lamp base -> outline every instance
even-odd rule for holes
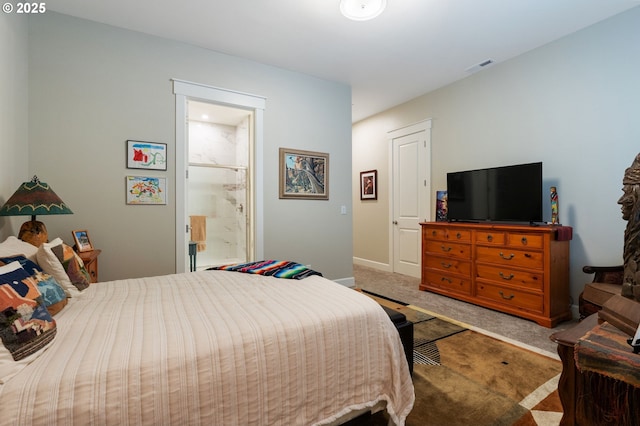
[[[42,222],[34,220],[30,220],[22,224],[18,236],[18,238],[35,246],[40,247],[44,243],[48,241],[48,233],[46,227]]]

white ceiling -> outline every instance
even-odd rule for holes
[[[338,0],[56,0],[46,3],[49,10],[184,42],[225,53],[347,84],[352,87],[354,122],[470,75],[467,69],[488,59],[499,63],[626,10],[640,5],[640,0],[388,0],[386,11],[375,20],[362,22],[349,21],[340,14]]]

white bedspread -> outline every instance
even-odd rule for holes
[[[388,411],[396,424],[402,424],[414,403],[414,391],[398,333],[382,309],[368,297],[316,275],[299,281],[222,271],[204,271],[158,277],[124,280],[94,284],[56,316],[58,335],[44,354],[0,388],[0,423],[16,425],[300,425],[321,424],[334,421],[350,411],[386,401]]]

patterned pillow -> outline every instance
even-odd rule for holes
[[[73,249],[73,248],[63,243],[59,245],[52,247],[52,250],[63,266],[71,282],[77,289],[81,291],[89,287],[91,280],[90,275],[84,266],[84,263],[77,253]]]
[[[56,255],[53,251],[53,248],[63,244],[61,238],[57,238],[48,243],[44,243],[38,248],[37,257],[38,263],[45,273],[52,275],[64,290],[68,297],[76,298],[81,296],[81,292],[73,285],[62,264]]]
[[[65,307],[68,301],[67,296],[62,288],[51,275],[44,273],[42,269],[34,262],[22,256],[16,256],[14,257],[0,258],[0,266],[10,264],[11,262],[18,261],[22,267],[36,282],[43,299],[44,304],[51,315],[55,315]]]
[[[0,348],[0,383],[4,383],[29,363],[39,356],[56,335],[56,323],[47,310],[42,301],[42,297],[35,282],[22,267],[19,262],[12,262],[11,264],[0,267],[0,337],[3,344]]]

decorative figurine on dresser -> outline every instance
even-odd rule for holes
[[[552,215],[552,219],[551,223],[555,225],[556,225],[560,224],[559,217],[559,204],[557,191],[555,186],[550,187],[550,202]]]

